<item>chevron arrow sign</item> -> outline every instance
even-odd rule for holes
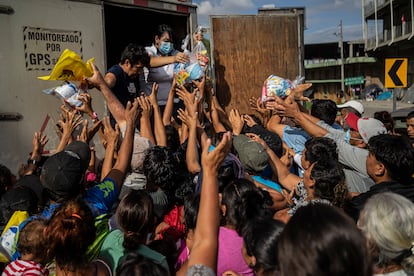
[[[406,58],[391,58],[385,60],[385,87],[388,88],[402,88],[407,87],[407,75],[408,59]]]

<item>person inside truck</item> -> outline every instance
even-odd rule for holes
[[[139,76],[142,71],[144,66],[149,66],[150,62],[150,59],[144,47],[133,43],[131,43],[126,46],[121,55],[120,62],[114,65],[108,69],[104,77],[105,82],[124,107],[125,107],[128,101],[133,102],[134,98],[140,95]],[[110,116],[112,128],[116,125],[116,120],[113,114],[111,112]]]
[[[154,35],[154,40],[152,45],[145,48],[148,54],[151,58],[151,67],[148,68],[148,72],[145,77],[147,84],[151,85],[154,82],[158,83],[158,89],[157,98],[161,113],[163,113],[167,102],[174,76],[174,66],[176,62],[184,63],[189,61],[189,56],[186,54],[174,49],[174,42],[173,29],[168,25],[162,24],[157,27],[156,33]],[[174,99],[175,110],[178,110],[179,100],[178,97]],[[155,57],[161,57],[164,59],[158,59]]]
[[[149,56],[145,48],[142,46],[135,43],[129,43],[123,50],[119,63],[110,67],[105,74],[104,79],[106,83],[120,102],[125,108],[128,101],[133,102],[134,98],[139,97],[145,89],[145,86],[140,85],[140,77],[143,73],[143,68],[145,67],[149,68],[162,66],[176,62],[186,62],[189,60],[181,55],[168,57],[161,57]],[[114,127],[117,121],[114,114],[110,113],[111,126]]]

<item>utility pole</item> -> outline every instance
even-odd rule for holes
[[[339,28],[340,26],[339,35],[339,46],[340,50],[341,68],[341,89],[345,94],[344,79],[344,58],[343,41],[343,35],[342,20],[340,20],[340,23]]]

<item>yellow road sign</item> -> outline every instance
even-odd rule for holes
[[[407,76],[408,62],[408,58],[391,58],[385,60],[385,87],[388,88],[402,88],[407,87]]]

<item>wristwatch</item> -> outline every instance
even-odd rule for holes
[[[29,158],[27,161],[27,164],[30,165],[30,164],[34,165],[38,165],[39,161],[35,160],[33,160]]]

